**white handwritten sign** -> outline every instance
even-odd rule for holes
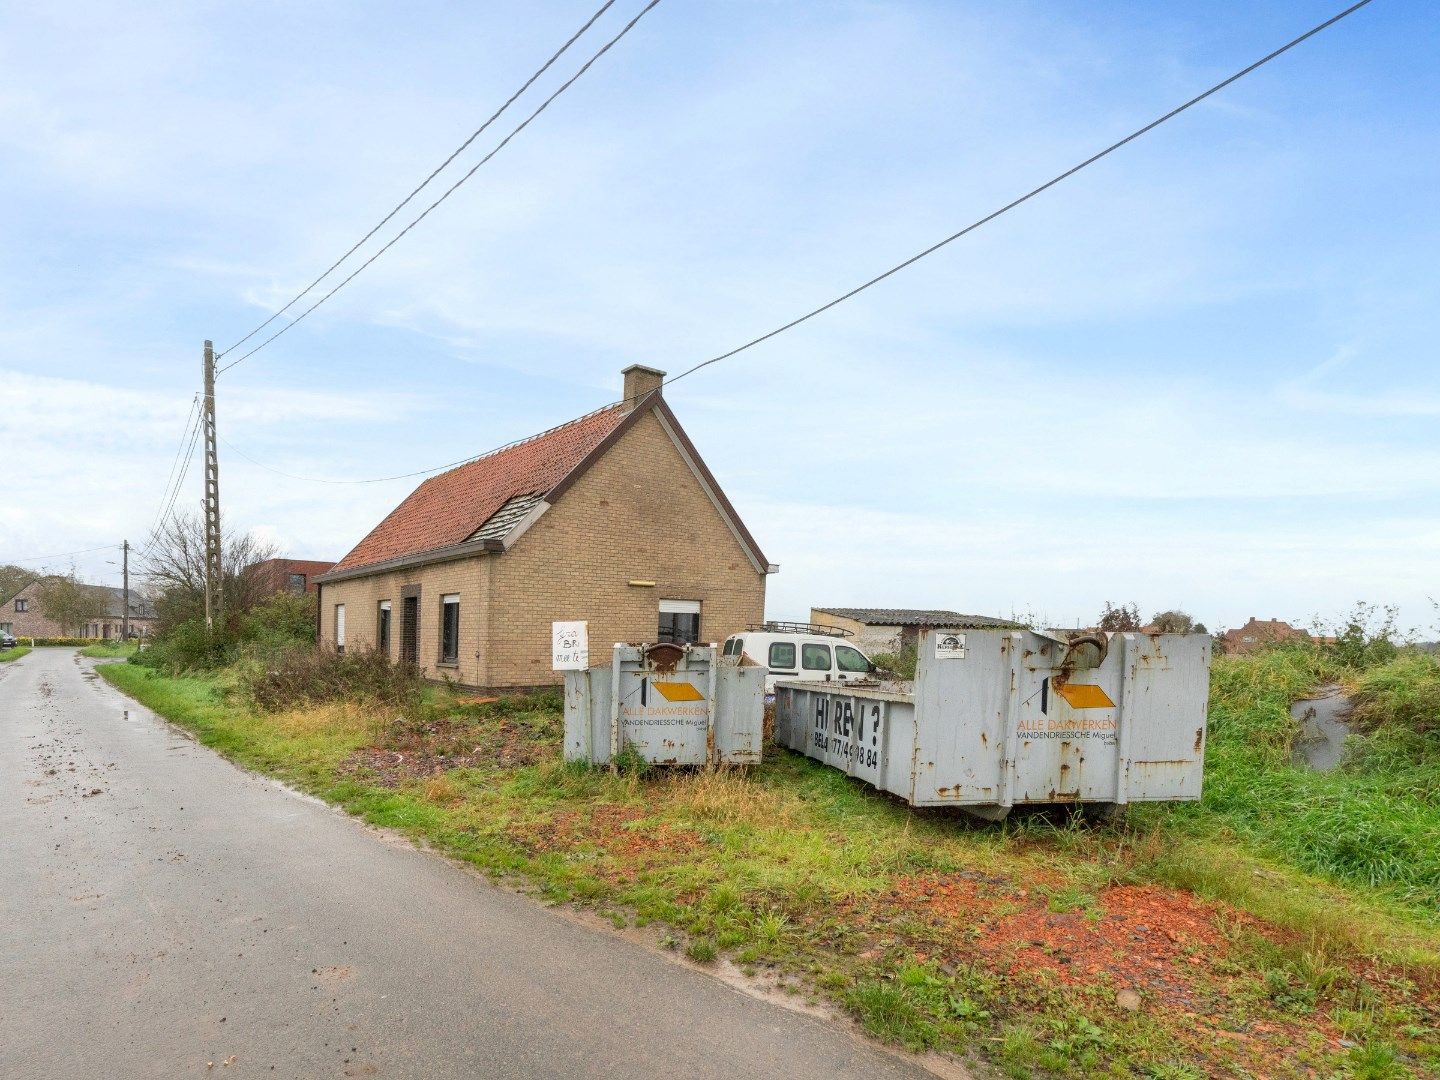
[[[572,670],[584,670],[589,667],[588,650],[588,623],[584,621],[557,621],[552,623],[552,669],[557,671]]]

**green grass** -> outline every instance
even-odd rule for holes
[[[1039,819],[988,827],[942,811],[916,810],[806,758],[770,748],[762,765],[745,771],[592,770],[560,761],[560,719],[552,701],[460,706],[438,691],[413,718],[353,702],[273,715],[248,711],[223,676],[169,678],[133,664],[103,665],[102,677],[230,757],[496,875],[528,879],[548,901],[591,904],[618,923],[655,924],[664,941],[703,965],[727,955],[747,971],[768,968],[849,1010],[869,1034],[901,1046],[950,1052],[1015,1076],[1145,1075],[1180,1080],[1219,1073],[1267,1071],[1272,1075],[1405,1076],[1440,1068],[1440,1039],[1411,980],[1440,980],[1440,934],[1429,902],[1433,853],[1418,846],[1419,866],[1398,865],[1393,854],[1418,837],[1383,760],[1322,778],[1289,765],[1288,704],[1320,679],[1341,676],[1318,658],[1217,661],[1206,801],[1196,807],[1140,807],[1125,820],[1101,827]],[[1105,893],[1118,885],[1165,886],[1223,902],[1275,929],[1262,934],[1237,914],[1222,948],[1205,957],[1204,1013],[1233,1030],[1293,1025],[1279,1062],[1245,1063],[1246,1044],[1196,1035],[1194,1019],[1160,1008],[1120,1012],[1106,975],[1063,988],[1044,972],[1010,972],[974,956],[966,925],[936,919],[924,901],[931,882],[978,881],[997,917],[1010,909],[1036,922],[1065,917],[1093,926],[1109,912]],[[355,750],[390,739],[423,737],[438,715],[473,727],[475,746],[532,748],[527,764],[482,763],[425,777],[388,779],[345,764]],[[1312,1031],[1317,1017],[1348,1017],[1355,1049],[1335,1050]],[[1340,837],[1308,834],[1322,820],[1341,830],[1368,821],[1370,846],[1356,851]],[[1375,964],[1380,975],[1356,975],[1359,964]]]
[[[134,643],[127,643],[118,641],[93,644],[79,650],[81,656],[92,658],[127,658],[136,654],[138,646]]]
[[[0,662],[7,662],[17,660],[32,651],[30,646],[18,645],[12,648],[4,650],[0,650]]]
[[[1279,649],[1251,657],[1219,657],[1214,660],[1204,799],[1201,805],[1168,813],[1178,823],[1191,826],[1192,834],[1215,840],[1239,839],[1256,854],[1338,884],[1369,887],[1379,903],[1433,926],[1440,926],[1440,739],[1427,735],[1413,717],[1424,712],[1410,701],[1429,699],[1409,692],[1416,671],[1436,668],[1433,658],[1404,656],[1358,677],[1311,649]],[[1323,682],[1355,678],[1366,690],[1372,734],[1352,740],[1351,756],[1336,770],[1320,773],[1290,761],[1296,731],[1289,706]],[[1389,722],[1379,723],[1381,692],[1397,706]]]

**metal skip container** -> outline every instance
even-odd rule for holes
[[[647,762],[678,765],[759,764],[762,748],[765,668],[719,656],[718,647],[662,643],[653,645],[615,644],[611,664],[565,672],[565,760],[608,763],[625,750],[632,750]]]
[[[1201,797],[1211,648],[1210,636],[1132,633],[1067,636],[1029,631],[930,631],[921,640],[915,681],[844,685],[788,680],[777,683],[775,740],[919,806],[956,806],[990,819],[1004,818],[1013,806],[1064,803],[1123,805],[1141,801],[1193,801]]]

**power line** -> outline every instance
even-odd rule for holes
[[[160,531],[171,515],[181,492],[191,464],[193,460],[201,431],[200,419],[197,413],[193,427],[188,429],[188,447],[184,448],[181,467],[173,485],[168,492],[168,497],[161,496],[164,505],[151,528],[150,534],[144,546],[136,555],[137,560],[146,557],[160,541]],[[182,446],[185,439],[182,435]]]
[[[805,314],[735,348],[706,360],[666,380],[666,384],[673,383],[706,367],[734,356],[793,328],[850,299],[1021,205],[1165,123],[1369,4],[1371,0],[1359,1],[1189,100],[1023,195],[856,287]]]
[[[163,507],[170,495],[172,486],[176,479],[176,471],[180,464],[182,455],[190,438],[191,425],[196,422],[199,408],[199,394],[192,397],[191,406],[177,451],[172,463],[160,501],[162,508],[148,531],[148,535],[153,535],[165,512]]]
[[[560,428],[613,408],[622,402],[613,402],[541,432],[511,441],[486,451],[463,458],[441,466],[383,477],[354,479],[343,479],[308,477],[285,472],[258,460],[221,437],[220,441],[229,449],[254,465],[280,476],[295,480],[332,485],[358,485],[379,483],[430,475],[468,464],[542,437]]]
[[[106,550],[116,547],[115,543],[111,543],[91,548],[41,556],[18,558],[8,558],[4,561],[10,564],[16,565],[33,562],[47,562],[52,560],[76,555],[92,553],[97,551]]]
[[[216,357],[222,357],[248,340],[286,312],[333,272],[390,221],[483,133],[563,55],[613,4],[615,0],[606,0],[598,10],[479,127],[375,226],[329,267],[281,308]]]
[[[237,359],[219,369],[218,374],[222,374],[252,356],[292,328],[323,304],[368,267],[445,201],[567,90],[597,61],[633,29],[640,19],[659,4],[660,0],[649,0],[645,7],[584,63],[581,68],[548,97],[523,121],[518,125],[495,147],[403,229],[333,288],[298,316]]]
[[[704,368],[734,356],[783,333],[835,307],[1039,195],[1199,103],[1369,4],[1371,0],[1359,1],[1142,127],[1014,200],[856,287],[807,313],[737,347],[703,361],[663,381],[662,385],[672,384]],[[290,479],[331,484],[362,484],[417,477],[442,472],[506,449],[514,443],[457,462],[389,477],[352,480],[335,480],[292,475],[264,464],[228,443],[230,448],[254,464]],[[615,401],[584,415],[592,415],[622,403]]]

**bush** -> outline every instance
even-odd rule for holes
[[[871,657],[872,662],[879,668],[902,679],[915,679],[918,661],[918,647],[916,643],[910,643],[893,653],[880,653]]]
[[[22,643],[32,643],[36,647],[81,647],[91,645],[109,640],[113,641],[118,639],[110,639],[83,637],[38,637],[32,638],[21,635],[16,635],[18,641]]]
[[[235,651],[233,642],[224,633],[208,633],[202,619],[177,624],[154,640],[146,649],[138,653],[131,661],[171,675],[213,670],[225,665],[233,658]]]
[[[235,635],[239,641],[267,647],[282,647],[300,643],[314,643],[316,636],[316,598],[313,594],[280,592],[271,596],[256,605],[236,620]]]
[[[1384,664],[1370,668],[1355,680],[1352,696],[1354,705],[1352,719],[1362,730],[1371,731],[1394,728],[1423,735],[1440,734],[1440,657],[1418,652],[1405,652]]]
[[[414,707],[421,701],[424,685],[414,664],[394,664],[382,653],[359,649],[342,654],[314,645],[295,645],[275,651],[251,649],[234,665],[239,687],[257,707],[271,712],[336,700],[365,700],[396,707]]]

